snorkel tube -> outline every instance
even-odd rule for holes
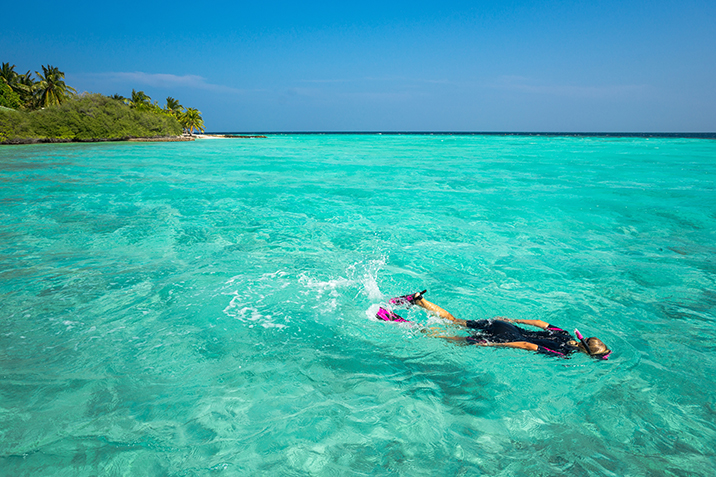
[[[584,347],[590,357],[597,358],[604,360],[607,360],[610,355],[611,355],[611,351],[605,354],[601,355],[594,355],[591,350],[582,334],[575,328],[574,332],[576,336],[580,341]]]
[[[576,336],[580,341],[584,347],[587,352],[589,356],[593,356],[591,351],[585,339],[576,327],[574,331]]]

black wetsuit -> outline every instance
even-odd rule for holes
[[[466,325],[469,329],[478,330],[478,334],[466,338],[469,344],[473,344],[483,342],[502,343],[522,341],[534,344],[538,346],[537,352],[554,356],[566,356],[576,351],[576,348],[567,343],[574,339],[568,332],[549,324],[545,330],[537,331],[525,330],[505,321],[497,320],[467,320]]]

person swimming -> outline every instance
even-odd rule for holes
[[[579,331],[575,329],[576,340],[567,331],[540,320],[534,320],[512,319],[504,317],[496,317],[490,320],[464,320],[456,318],[451,314],[437,305],[426,300],[424,296],[427,290],[394,298],[389,301],[392,305],[409,307],[416,305],[435,313],[440,317],[471,330],[476,330],[474,335],[466,337],[433,335],[462,345],[495,346],[508,347],[533,351],[543,354],[555,356],[566,357],[575,352],[582,352],[594,358],[605,360],[610,356],[611,352],[605,344],[596,337],[584,338]],[[395,313],[381,307],[376,315],[377,318],[385,321],[408,322]],[[514,325],[514,323],[536,327],[542,331],[528,330]]]

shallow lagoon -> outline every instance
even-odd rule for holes
[[[0,148],[0,324],[0,473],[7,475],[258,475],[478,475],[713,475],[716,440],[716,344],[716,142],[702,139],[387,135],[279,135],[257,140],[203,140],[190,143],[11,146]],[[424,288],[430,299],[467,320],[498,315],[538,319],[600,337],[615,351],[610,362],[596,363],[583,356],[562,361],[516,350],[455,347],[406,327],[372,319],[376,306],[390,297]],[[430,326],[449,327],[414,309],[402,315]]]

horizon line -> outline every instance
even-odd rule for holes
[[[548,131],[434,131],[252,131],[248,132],[242,131],[227,131],[221,132],[217,131],[207,132],[205,134],[233,134],[240,135],[252,134],[275,135],[389,135],[481,135],[522,136],[573,136],[596,137],[644,137],[685,138],[716,139],[716,132],[570,132]]]

